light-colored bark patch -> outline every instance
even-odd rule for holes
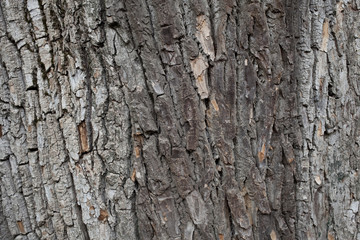
[[[321,185],[322,182],[320,176],[315,176],[315,182],[319,185]]]
[[[215,110],[215,111],[219,111],[219,107],[215,99],[212,99],[211,102]]]
[[[208,88],[207,71],[209,65],[208,65],[207,61],[204,56],[200,54],[198,57],[190,62],[193,73],[196,80],[196,82],[197,90],[202,100],[203,99],[208,98],[209,92]]]
[[[215,54],[213,42],[211,35],[211,29],[209,17],[205,15],[201,15],[197,17],[197,24],[196,28],[197,30],[195,34],[197,38],[200,42],[203,49],[205,53],[209,55],[211,60],[215,60]]]
[[[273,229],[270,234],[271,240],[277,240],[277,238],[276,233]]]
[[[327,19],[325,19],[323,24],[322,39],[322,44],[320,50],[326,52],[327,52],[327,48],[329,37],[329,20]]]

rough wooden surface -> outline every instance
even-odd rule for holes
[[[360,113],[360,1],[234,0],[0,0],[0,240],[41,239],[221,239],[356,239],[360,239],[359,211]]]

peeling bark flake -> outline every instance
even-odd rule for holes
[[[99,221],[106,221],[108,219],[109,215],[107,210],[101,209],[100,210],[100,214],[98,218]]]
[[[211,102],[215,110],[216,111],[217,111],[218,113],[219,109],[218,105],[215,99],[211,100]]]
[[[84,153],[88,152],[90,150],[89,148],[87,135],[86,124],[83,120],[78,126],[78,130],[80,138],[80,148],[81,154]]]
[[[196,30],[197,28],[196,34],[195,34],[201,44],[203,48],[205,53],[209,55],[211,60],[215,60],[215,54],[213,42],[211,35],[211,30],[209,17],[205,15],[201,15],[196,18],[197,22]]]
[[[329,240],[335,240],[335,237],[330,233],[328,233],[327,238]]]
[[[260,163],[262,163],[265,158],[265,142],[262,146],[261,150],[258,154],[258,158]]]
[[[17,221],[17,225],[19,230],[22,234],[26,234],[23,223],[22,221]]]
[[[273,229],[270,234],[271,240],[277,240],[277,238],[276,233]]]
[[[190,62],[193,73],[196,80],[196,82],[197,90],[202,99],[204,99],[208,98],[209,93],[207,79],[207,75],[206,73],[209,65],[204,57],[205,56],[199,55],[198,57]]]
[[[136,169],[134,167],[131,177],[131,179],[134,183],[136,179]]]
[[[320,176],[315,176],[315,182],[319,185],[321,185],[322,182]]]
[[[329,37],[329,20],[327,19],[325,19],[323,25],[322,38],[322,42],[320,50],[326,52],[327,52],[327,48]]]

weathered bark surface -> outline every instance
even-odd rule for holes
[[[360,0],[336,0],[313,1],[281,0],[272,1],[218,0],[1,0],[0,13],[0,239],[260,239],[360,239],[359,210],[360,191],[359,176],[360,137]]]

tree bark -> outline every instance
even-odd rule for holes
[[[360,0],[297,1],[293,0],[171,0],[1,0],[0,7],[0,239],[195,239],[329,239],[360,239],[359,210],[360,191],[359,172],[360,146]]]

